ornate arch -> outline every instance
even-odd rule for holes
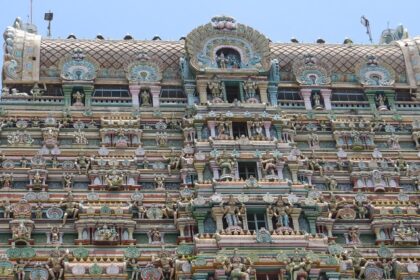
[[[186,51],[193,69],[200,72],[218,68],[217,59],[216,55],[217,51],[223,48],[232,49],[236,51],[240,54],[240,64],[237,68],[262,72],[268,72],[270,68],[270,57],[269,40],[262,34],[252,28],[242,24],[237,23],[233,18],[225,16],[219,16],[213,18],[211,23],[198,27],[189,33],[186,39]]]
[[[378,63],[376,56],[372,55],[368,55],[366,59],[367,61],[360,64],[356,66],[356,74],[360,83],[365,86],[370,87],[389,87],[394,85],[395,81],[395,73],[393,69],[388,65],[384,63]]]
[[[296,78],[297,82],[301,85],[310,86],[310,85],[319,86],[325,86],[331,84],[331,77],[328,65],[324,64],[316,59],[312,54],[305,54],[302,59],[297,61],[293,63],[293,72]]]
[[[127,65],[126,70],[126,77],[129,82],[160,82],[162,79],[162,73],[159,66],[155,63],[151,61],[136,61]]]
[[[71,55],[68,55],[61,60],[59,66],[61,70],[61,74],[60,75],[63,80],[72,81],[92,81],[96,78],[97,72],[99,68],[99,64],[92,58],[84,54],[83,50],[79,48],[76,48]]]

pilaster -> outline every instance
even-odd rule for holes
[[[312,110],[312,106],[311,99],[312,89],[307,88],[303,88],[300,90],[302,98],[304,99],[305,109],[308,110]]]
[[[139,108],[140,104],[139,103],[139,98],[140,86],[138,85],[129,85],[129,88],[132,99],[132,104],[134,108]]]
[[[332,109],[331,102],[331,94],[332,90],[330,89],[321,89],[320,91],[323,98],[325,109],[326,110],[330,110]]]

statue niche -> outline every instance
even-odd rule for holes
[[[232,48],[222,48],[216,51],[216,63],[219,69],[237,69],[241,68],[241,58],[240,53],[236,50]]]

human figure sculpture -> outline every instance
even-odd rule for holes
[[[224,69],[226,69],[227,65],[227,61],[228,62],[223,52],[221,54],[216,57],[216,61],[219,68]]]
[[[365,219],[368,211],[366,207],[362,201],[355,201],[356,208],[357,212],[357,215],[359,219]]]
[[[106,184],[109,190],[115,190],[120,188],[123,183],[123,177],[120,173],[119,175],[116,170],[113,170],[111,174],[107,174],[105,177]]]
[[[64,184],[64,189],[69,190],[71,190],[72,189],[73,181],[72,175],[70,173],[66,173],[63,178]]]
[[[277,199],[277,201],[273,209],[273,215],[276,219],[276,226],[279,227],[288,227],[290,226],[289,219],[289,214],[291,210],[290,207],[285,204],[281,196]]]
[[[319,93],[315,92],[312,97],[313,99],[314,104],[314,108],[317,109],[322,108],[321,99],[321,95],[320,97]]]
[[[359,229],[357,226],[352,226],[354,227],[350,227],[348,231],[348,240],[349,244],[358,244],[360,243],[359,234],[360,234]]]
[[[109,228],[107,224],[104,224],[102,227],[97,230],[97,240],[104,241],[115,241],[118,239],[119,235],[114,227]]]
[[[75,162],[76,167],[79,173],[79,176],[82,172],[83,171],[87,173],[87,172],[89,169],[91,162],[89,158],[88,158],[84,155],[79,155]]]
[[[334,175],[333,175],[329,177],[325,177],[325,178],[328,188],[329,191],[333,191],[337,190],[338,184],[338,183]]]
[[[224,218],[228,227],[233,226],[242,226],[242,222],[240,218],[241,214],[238,207],[236,206],[236,202],[234,197],[232,196],[234,195],[230,195],[228,200],[227,205],[223,206],[223,201],[221,204],[222,209],[223,207]]]
[[[65,202],[62,198],[59,204],[59,207],[63,207],[65,210],[63,218],[63,226],[66,222],[69,217],[76,219],[78,216],[79,210],[81,207],[81,203],[79,203],[75,201],[74,200],[73,194],[70,192],[68,192]]]
[[[230,279],[235,280],[250,280],[250,275],[252,263],[250,259],[248,258],[243,258],[237,255],[237,251],[235,248],[234,252],[234,256],[230,258],[228,258],[224,261],[223,266],[224,269],[226,274],[230,276]]]
[[[224,95],[224,86],[223,82],[219,81],[217,77],[216,76],[213,80],[213,81],[208,82],[208,84],[207,84],[212,96],[213,101],[217,100],[217,101],[221,102],[224,98],[223,93]]]
[[[30,91],[30,93],[31,93],[33,97],[38,97],[42,96],[47,89],[45,83],[44,84],[44,88],[40,88],[38,84],[39,83],[35,83],[33,87]]]
[[[172,170],[178,170],[180,166],[180,157],[179,157],[175,154],[173,150],[172,150],[169,156],[167,157],[164,155],[162,155],[162,158],[166,161],[168,162],[167,167],[167,169],[170,176],[172,174]]]
[[[79,91],[77,91],[73,94],[73,99],[74,97],[75,101],[73,104],[75,106],[84,106],[83,100],[84,96],[84,94]]]
[[[162,237],[160,232],[156,227],[152,229],[149,234],[151,243],[158,243],[162,242]]]
[[[154,181],[155,181],[155,185],[157,190],[164,190],[165,188],[165,178],[161,175],[159,176],[155,176]]]
[[[382,266],[384,277],[384,279],[391,279],[391,273],[393,269],[392,263],[387,261],[386,259],[383,259],[381,266]]]
[[[136,261],[136,259],[132,258],[128,263],[128,265],[132,268],[132,272],[130,280],[140,280],[141,278],[141,274],[140,276],[141,271],[140,262]]]
[[[23,222],[20,222],[18,226],[13,229],[12,234],[12,238],[15,240],[29,240],[30,238],[31,233],[29,229],[27,228]]]
[[[310,148],[319,148],[319,138],[317,134],[311,133],[308,138],[308,143]]]
[[[59,280],[63,279],[64,273],[64,260],[67,256],[67,253],[64,254],[63,255],[57,247],[56,249],[51,251],[50,256],[48,259],[47,263],[45,266],[48,271],[51,278],[51,279],[55,280]]]
[[[16,276],[17,280],[25,280],[26,275],[25,271],[25,267],[29,264],[29,261],[25,261],[21,259],[19,259],[15,265],[14,268],[14,272]]]
[[[11,218],[12,207],[9,200],[7,199],[5,200],[4,200],[2,204],[3,208],[4,218],[7,219]]]
[[[263,169],[265,175],[271,175],[275,176],[276,175],[277,165],[277,161],[273,155],[271,155],[269,151],[265,151],[267,152],[262,156],[261,161],[261,162]]]
[[[50,239],[51,243],[59,243],[60,241],[60,230],[58,226],[53,226],[52,228],[51,226],[50,235]]]
[[[175,274],[174,259],[170,256],[168,252],[167,252],[163,250],[158,254],[156,255],[152,255],[152,262],[155,266],[159,268],[159,269],[162,273],[163,277],[164,280],[173,280],[175,276]]]
[[[222,172],[221,177],[225,176],[227,175],[232,176],[233,171],[236,164],[236,161],[233,156],[230,156],[224,151],[220,157],[218,157],[217,162],[218,165]]]
[[[6,189],[8,189],[12,187],[13,183],[13,174],[7,173],[5,175],[4,173],[1,179],[2,187]]]
[[[141,98],[141,106],[147,107],[151,105],[150,98],[150,93],[148,89],[142,89],[140,96]]]
[[[39,171],[37,171],[34,176],[32,180],[32,185],[34,189],[41,189],[43,185],[43,179],[39,173]]]
[[[243,88],[245,92],[245,98],[246,100],[256,98],[256,91],[258,87],[256,83],[249,77],[248,80],[243,83]]]
[[[294,256],[291,261],[291,263],[290,261],[286,267],[287,271],[288,270],[290,277],[291,280],[306,280],[312,265],[312,262],[306,259],[302,259],[296,256]]]
[[[35,208],[35,218],[38,219],[42,219],[43,217],[43,206],[41,202],[38,202]]]

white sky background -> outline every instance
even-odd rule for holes
[[[378,42],[380,34],[387,27],[388,21],[391,28],[395,28],[401,22],[408,30],[411,37],[420,35],[420,0],[253,0],[94,0],[33,0],[33,23],[37,25],[39,34],[46,36],[47,32],[47,23],[43,20],[45,11],[51,10],[54,14],[54,19],[52,23],[52,34],[54,38],[64,38],[73,33],[79,38],[92,39],[99,33],[103,34],[107,39],[120,39],[129,32],[135,39],[151,39],[154,35],[158,35],[164,40],[177,40],[182,36],[186,36],[192,29],[202,24],[209,22],[212,16],[222,14],[233,16],[239,22],[251,26],[264,34],[274,42],[288,42],[292,36],[303,42],[313,42],[320,37],[324,39],[329,43],[342,43],[345,37],[350,37],[356,43],[369,43],[365,28],[360,24],[360,16],[365,15],[370,21],[374,42]],[[30,0],[0,0],[0,27],[3,31],[19,15],[24,21],[28,20]]]

